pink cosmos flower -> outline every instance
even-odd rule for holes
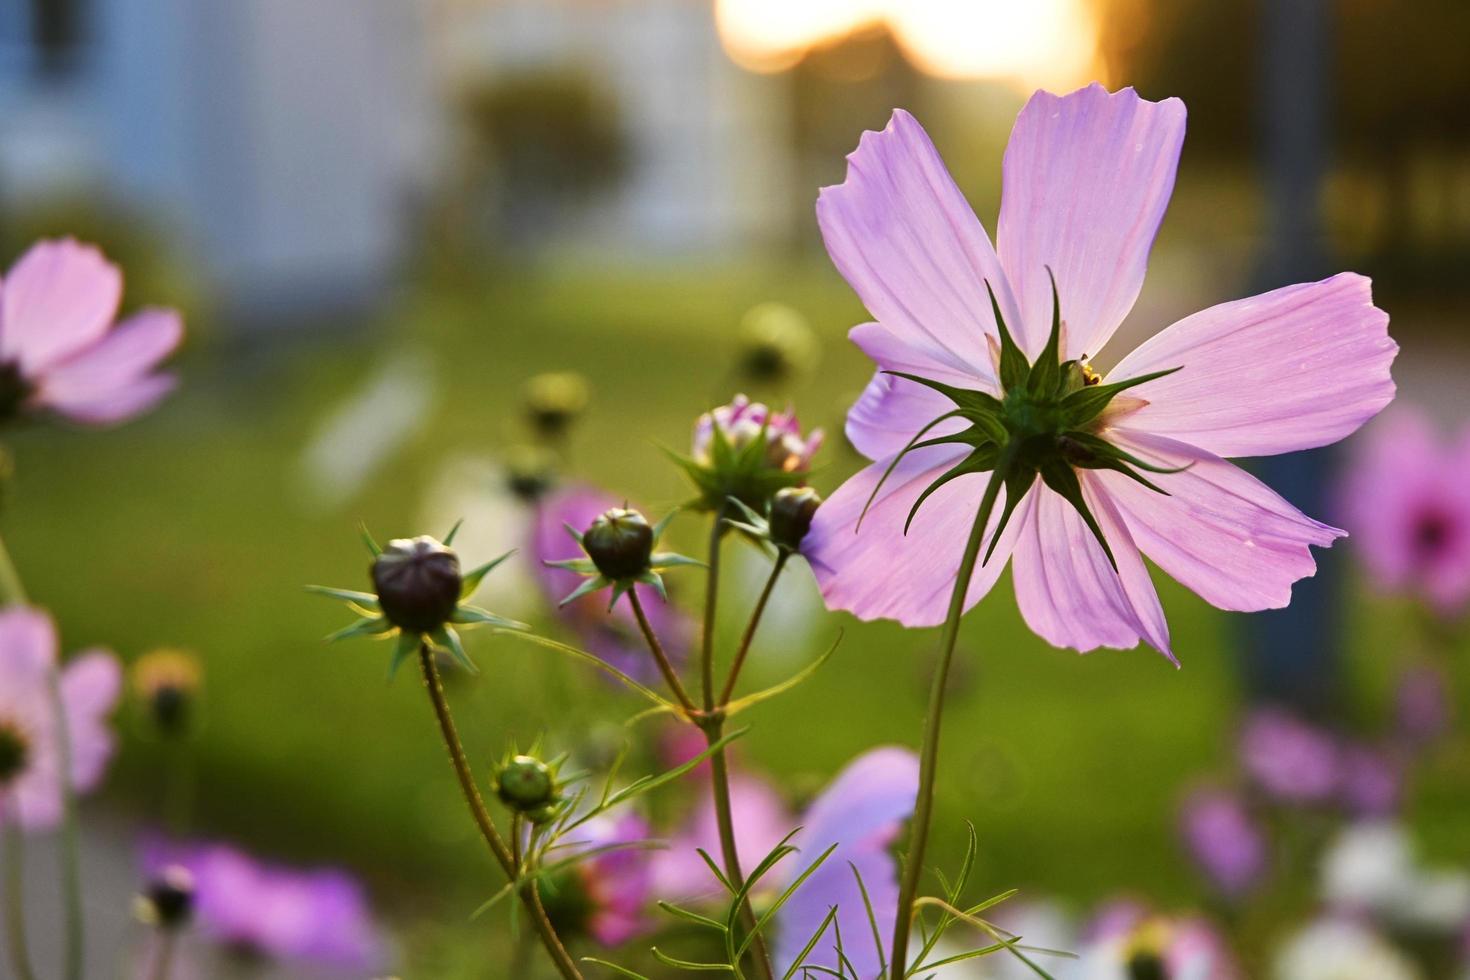
[[[1139,977],[1165,977],[1171,980],[1238,980],[1243,976],[1222,935],[1209,921],[1196,916],[1163,916],[1152,913],[1144,906],[1127,898],[1107,903],[1099,911],[1087,931],[1089,941],[1083,949],[1073,971],[1080,980],[1128,980]]]
[[[1421,746],[1433,743],[1449,731],[1454,713],[1445,678],[1440,670],[1428,664],[1420,664],[1406,669],[1397,683],[1394,701],[1394,734],[1412,746]]]
[[[778,975],[788,971],[834,905],[845,957],[859,977],[877,976],[881,954],[874,944],[871,926],[853,868],[859,872],[882,937],[890,936],[897,913],[898,889],[896,869],[889,848],[912,813],[918,789],[919,763],[913,752],[895,747],[880,747],[855,758],[815,799],[799,821],[790,818],[775,791],[760,781],[740,776],[732,780],[731,795],[738,850],[747,867],[759,862],[795,827],[802,828],[792,840],[801,853],[785,858],[761,884],[764,889],[783,889],[831,846],[837,847],[778,912],[772,954]],[[706,799],[695,813],[690,827],[661,854],[655,876],[656,893],[681,897],[719,893],[695,848],[719,855],[717,828],[711,804]],[[830,928],[803,964],[814,968],[839,969],[834,934]]]
[[[118,424],[151,408],[175,386],[173,376],[155,371],[160,362],[177,347],[183,335],[182,320],[176,310],[146,309],[113,327],[122,294],[122,273],[94,247],[64,239],[38,241],[11,267],[0,287],[0,421],[17,414],[55,413],[77,423],[96,425]]]
[[[1240,761],[1245,771],[1259,787],[1276,800],[1295,804],[1325,802],[1340,787],[1341,761],[1338,745],[1330,734],[1278,709],[1265,707],[1253,713],[1242,728],[1239,744]]]
[[[1443,615],[1459,612],[1470,599],[1470,427],[1450,447],[1443,444],[1428,419],[1414,408],[1398,408],[1368,430],[1366,440],[1343,481],[1341,506],[1344,522],[1357,537],[1361,558],[1374,585],[1385,592],[1407,592],[1423,596]]]
[[[57,665],[57,637],[51,618],[41,610],[13,606],[0,612],[0,756],[8,760],[9,775],[0,777],[0,826],[13,819],[25,830],[48,830],[58,825],[62,814],[61,749],[50,689],[50,677]],[[109,651],[91,650],[75,656],[62,671],[60,681],[70,759],[69,781],[73,790],[82,794],[98,786],[116,742],[107,721],[121,694],[121,667]]]
[[[805,472],[823,442],[823,431],[818,429],[803,437],[798,419],[792,412],[773,412],[764,404],[750,401],[744,394],[738,394],[731,403],[699,417],[696,423],[692,443],[692,457],[701,464],[708,465],[711,461],[711,445],[714,427],[718,426],[734,448],[739,449],[756,438],[764,426],[767,432],[768,443],[767,462],[771,467],[788,473]]]
[[[1238,898],[1256,884],[1266,870],[1267,844],[1262,830],[1239,797],[1221,789],[1202,789],[1191,795],[1181,809],[1180,830],[1189,853],[1217,888],[1227,897]]]
[[[1316,570],[1309,546],[1325,546],[1344,533],[1309,518],[1225,457],[1262,456],[1325,445],[1347,436],[1392,400],[1389,366],[1397,349],[1363,276],[1344,274],[1213,307],[1163,329],[1101,378],[1088,366],[1133,306],[1172,187],[1185,124],[1185,106],[1176,98],[1157,103],[1095,85],[1062,97],[1039,91],[1020,112],[1005,156],[997,244],[993,246],[918,122],[899,109],[883,132],[864,134],[841,185],[822,189],[816,213],[831,258],[875,318],[849,335],[880,367],[847,419],[847,435],[873,464],[843,485],[817,513],[807,552],[829,607],[919,627],[942,622],[970,526],[1001,459],[1008,465],[986,530],[993,552],[975,573],[965,601],[972,606],[992,587],[1010,560],[1020,611],[1032,629],[1052,644],[1085,650],[1149,643],[1172,658],[1167,623],[1142,555],[1221,609],[1247,611],[1286,606],[1292,583]],[[904,523],[924,488],[935,490],[906,535]],[[916,447],[903,452],[923,427],[958,408]]]
[[[206,937],[227,948],[286,962],[298,961],[355,971],[370,969],[383,963],[384,950],[361,885],[350,874],[332,869],[303,871],[261,862],[230,846],[219,844],[174,844],[156,840],[146,842],[143,849],[144,877],[153,878],[173,865],[186,869],[193,877],[196,920]]]
[[[546,566],[546,562],[583,557],[579,544],[567,533],[567,525],[583,531],[603,512],[623,505],[623,500],[586,485],[570,485],[551,492],[535,503],[528,550],[532,569],[549,603],[586,649],[620,670],[641,681],[655,682],[660,676],[628,602],[619,603],[609,612],[605,597],[588,596],[562,606],[558,604],[585,580],[572,570]],[[653,587],[639,584],[635,589],[649,621],[671,659],[677,664],[686,657],[694,626],[677,608],[660,598]]]
[[[574,865],[588,906],[586,930],[598,943],[609,947],[616,946],[648,931],[652,926],[646,911],[653,896],[653,862],[648,851],[634,848],[607,851]],[[647,819],[636,813],[627,813],[617,817],[606,816],[593,819],[575,832],[576,839],[591,848],[648,841],[652,835]]]

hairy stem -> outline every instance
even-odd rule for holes
[[[652,655],[663,677],[682,708],[692,717],[697,710],[650,624],[635,589],[630,589],[627,594],[639,626],[646,640]]]
[[[470,812],[490,851],[510,881],[516,882],[518,877],[515,856],[502,838],[487,810],[478,788],[451,715],[436,662],[428,643],[422,641],[419,648],[419,660],[424,683],[438,722],[441,734]],[[533,885],[517,891],[536,931],[558,971],[567,980],[581,980],[582,976],[554,929],[542,905],[538,888]]]
[[[6,877],[5,908],[6,945],[8,949],[10,962],[18,980],[35,980],[35,974],[31,964],[25,920],[24,891],[24,874],[20,833],[15,817],[0,813],[0,822],[3,826],[5,872]],[[0,807],[8,801],[0,796]]]
[[[988,522],[987,518],[994,497],[988,492],[974,522],[958,571],[941,637],[939,662],[934,673],[922,737],[920,780],[909,845],[904,858],[890,962],[892,980],[903,980],[907,971],[907,947],[933,812],[935,783],[944,697],[966,598]]]
[[[719,698],[719,704],[722,708],[730,702],[757,629],[775,585],[781,574],[790,555],[788,551],[782,550],[776,559],[771,572],[753,610],[738,647],[725,684]]]

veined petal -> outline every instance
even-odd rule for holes
[[[984,283],[991,282],[1007,318],[1015,311],[1008,284],[985,230],[954,183],[927,134],[909,113],[897,109],[883,132],[864,132],[857,149],[849,155],[845,183],[823,188],[816,204],[817,219],[830,257],[876,319],[896,338],[928,358],[961,373],[988,372],[987,334],[995,335],[994,316]]]
[[[101,338],[111,324],[122,296],[122,273],[95,248],[70,239],[41,241],[32,246],[12,267],[0,292],[0,361],[18,360],[23,375],[33,378],[59,360],[81,350]]]
[[[859,515],[889,462],[875,462],[839,487],[818,510],[802,550],[810,564],[829,608],[845,610],[864,620],[889,617],[911,627],[939,625],[944,619],[964,548],[990,475],[983,473],[960,477],[937,490],[925,503],[905,537],[903,525],[916,498],[967,452],[967,448],[936,447],[912,452],[895,469],[856,530]],[[1017,507],[989,562],[976,568],[967,597],[966,609],[978,602],[999,578],[1021,527],[1026,523],[1028,500]],[[992,532],[1005,506],[1005,490],[1000,491],[991,519]]]
[[[1223,457],[1270,455],[1331,444],[1349,435],[1391,401],[1396,390],[1389,371],[1398,348],[1387,332],[1388,314],[1373,305],[1370,280],[1354,273],[1343,273],[1318,282],[1295,285],[1209,308],[1169,326],[1124,358],[1108,376],[1111,382],[1166,368],[1181,367],[1176,373],[1142,384],[1128,393],[1149,403],[1125,418],[1127,428],[1170,436]]]
[[[849,440],[858,451],[872,461],[887,460],[899,453],[923,426],[954,408],[954,404],[942,394],[923,385],[885,373],[880,369],[874,375],[862,394],[849,410],[845,430]],[[938,424],[925,438],[960,432],[966,424],[959,418]]]
[[[1086,500],[1117,561],[1117,572],[1079,513],[1061,496],[1040,482],[1032,492],[1034,512],[1015,547],[1013,576],[1019,608],[1031,629],[1054,646],[1070,647],[1084,653],[1098,647],[1131,648],[1143,639],[1175,663],[1163,610],[1137,547],[1114,504],[1109,491],[1101,487],[1094,472],[1085,471],[1078,474]]]
[[[1148,256],[1173,188],[1185,127],[1185,106],[1177,97],[1155,103],[1143,100],[1130,88],[1112,94],[1097,83],[1063,97],[1038,91],[1018,115],[1004,158],[1002,199],[996,245],[1021,312],[1018,320],[1007,324],[1029,357],[1042,350],[1050,327],[1053,301],[1047,266],[1055,275],[1067,337],[1064,359],[1097,353],[1132,308],[1143,282]]]
[[[1189,467],[1180,473],[1149,475],[1169,496],[1160,495],[1117,473],[1102,470],[1096,475],[1118,506],[1139,548],[1166,572],[1218,608],[1235,611],[1254,611],[1287,606],[1294,581],[1313,575],[1317,566],[1308,546],[1326,547],[1347,533],[1307,517],[1255,477],[1219,457],[1170,438],[1115,428],[1109,435],[1116,445],[1147,461],[1167,468]]]

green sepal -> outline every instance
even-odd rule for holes
[[[1000,400],[983,391],[964,389],[918,375],[899,371],[888,370],[883,373],[922,385],[943,395],[955,403],[958,408],[968,413],[993,414],[999,413],[1003,407]]]
[[[611,597],[608,604],[608,612],[612,612],[618,600],[632,588],[632,582],[625,579],[620,579],[611,581]]]
[[[499,628],[514,630],[530,630],[530,625],[500,616],[474,606],[460,604],[449,621],[454,624],[471,626],[476,625],[487,625]]]
[[[1031,368],[1027,383],[1027,389],[1032,395],[1043,396],[1056,391],[1060,386],[1062,379],[1060,355],[1060,338],[1061,322],[1059,296],[1055,278],[1050,266],[1046,266],[1053,295],[1053,313],[1050,331],[1046,344]]]
[[[559,608],[564,606],[584,596],[597,591],[612,584],[605,578],[599,574],[585,580],[573,592],[569,594],[558,603]]]
[[[650,567],[656,570],[672,567],[687,566],[706,567],[706,563],[701,560],[671,552],[655,552],[650,557]]]
[[[401,632],[394,648],[387,673],[387,679],[391,681],[405,660],[416,653],[423,640],[420,634],[405,632]]]
[[[572,538],[576,541],[579,546],[582,544],[584,534],[581,530],[577,529],[568,522],[563,522],[563,526]]]
[[[466,598],[475,591],[485,576],[507,560],[517,552],[515,548],[464,574],[461,596]]]
[[[668,595],[662,577],[652,569],[649,570],[638,576],[635,581],[652,586],[659,596],[664,602],[668,602]]]
[[[1000,339],[1001,353],[999,368],[999,379],[1003,390],[1008,391],[1025,383],[1031,370],[1025,355],[1013,339],[1006,324],[993,289],[987,279],[985,283],[991,303]]]
[[[368,618],[362,618],[350,625],[334,632],[325,637],[323,641],[329,643],[360,636],[367,636],[380,635],[391,631],[394,627],[383,616]]]
[[[429,635],[436,646],[448,650],[457,662],[471,673],[478,673],[478,670],[466,654],[458,634],[451,626],[446,625],[438,628]]]
[[[904,534],[907,534],[913,520],[923,503],[942,486],[962,476],[991,471],[995,466],[995,452],[978,451],[967,456],[924,489],[913,504],[904,524]]]
[[[447,547],[451,545],[464,522],[464,518],[458,518],[441,542]]]
[[[861,525],[882,487],[904,457],[916,447],[924,435],[941,423],[949,419],[963,416],[960,409],[956,409],[939,416],[923,426],[891,460],[867,499],[856,523],[854,533],[860,531]]]
[[[1033,468],[1013,467],[1011,471],[1005,475],[1006,500],[992,537],[981,562],[982,567],[987,565],[997,546],[1002,534],[1009,522],[1016,508],[1030,490],[1038,474]]]
[[[1047,486],[1056,492],[1072,505],[1082,518],[1099,543],[1115,572],[1119,569],[1113,552],[1100,527],[1085,500],[1079,480],[1072,466],[1064,462],[1057,461],[1049,463],[1042,468],[1041,475]]]
[[[674,518],[679,512],[681,508],[676,506],[657,522],[652,529],[652,539],[655,543],[660,539]]]
[[[375,540],[365,524],[360,524],[359,527],[361,537],[373,557],[381,556],[382,550]]]
[[[596,564],[589,558],[584,557],[559,560],[543,560],[543,566],[568,570],[585,575],[597,574]]]
[[[371,593],[313,585],[308,585],[304,588],[310,593],[336,599],[372,610],[380,609],[377,596]]]
[[[1084,432],[1070,432],[1065,435],[1091,455],[1087,458],[1071,460],[1077,465],[1081,465],[1087,468],[1099,468],[1107,464],[1093,464],[1092,459],[1121,462],[1148,472],[1164,475],[1170,475],[1187,471],[1195,464],[1191,462],[1179,467],[1168,467],[1150,463],[1090,433]]]
[[[1079,428],[1093,421],[1101,414],[1116,395],[1131,388],[1182,370],[1182,366],[1148,373],[1124,381],[1088,386],[1071,393],[1061,401],[1060,408],[1070,427]]]

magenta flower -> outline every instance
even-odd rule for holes
[[[178,345],[184,330],[177,311],[147,308],[113,327],[122,294],[122,273],[94,247],[65,239],[38,241],[11,267],[0,289],[0,422],[18,414],[52,412],[76,422],[95,425],[118,424],[151,408],[174,387],[174,377],[154,370]]]
[[[1470,598],[1470,428],[1451,447],[1442,444],[1429,420],[1413,408],[1399,408],[1371,428],[1343,483],[1341,507],[1345,522],[1357,537],[1360,555],[1372,582],[1382,591],[1411,593],[1425,597],[1442,615],[1459,612]]]
[[[571,485],[551,492],[535,503],[529,546],[531,565],[546,599],[587,650],[634,678],[651,682],[660,676],[628,603],[617,604],[610,612],[605,601],[588,596],[562,606],[560,601],[583,584],[583,577],[565,568],[548,567],[546,563],[584,557],[578,542],[567,533],[567,525],[583,531],[601,514],[623,504],[622,500],[585,485]],[[670,658],[677,663],[686,656],[693,633],[692,623],[677,609],[659,597],[653,586],[639,585],[635,587],[643,609]]]
[[[143,857],[145,877],[152,878],[173,866],[185,868],[193,877],[196,919],[205,937],[229,949],[284,962],[308,962],[344,970],[367,970],[381,964],[385,954],[362,886],[344,871],[329,869],[303,871],[261,862],[230,846],[219,844],[171,844],[156,840],[145,843]]]
[[[878,974],[880,957],[853,867],[861,874],[882,937],[890,935],[897,914],[898,888],[895,864],[889,850],[914,807],[920,767],[916,755],[905,749],[887,746],[866,752],[853,761],[821,792],[798,822],[789,817],[775,792],[761,782],[742,776],[732,780],[731,794],[738,849],[743,861],[752,866],[771,851],[794,827],[802,828],[792,841],[801,852],[784,860],[761,885],[766,889],[784,888],[831,846],[837,847],[778,913],[772,953],[778,975],[787,971],[834,905],[845,956],[859,977]],[[718,893],[718,888],[694,848],[720,854],[713,808],[706,800],[695,813],[690,827],[660,857],[655,882],[658,895],[686,896]],[[831,928],[803,964],[836,971],[839,963]]]
[[[1229,792],[1218,789],[1201,789],[1186,800],[1181,812],[1180,829],[1187,850],[1215,886],[1227,897],[1238,898],[1254,886],[1266,871],[1267,847],[1265,835],[1240,798]]]
[[[653,926],[646,913],[653,894],[653,864],[648,851],[634,847],[606,851],[574,865],[587,906],[585,928],[591,937],[604,946],[616,946],[648,931]],[[647,820],[634,812],[617,817],[604,816],[592,820],[575,831],[576,840],[589,849],[621,844],[632,845],[649,840],[652,836]]]
[[[1171,657],[1167,624],[1142,554],[1220,609],[1246,611],[1285,606],[1292,583],[1316,569],[1309,547],[1327,545],[1344,532],[1312,520],[1225,458],[1275,454],[1329,444],[1351,433],[1393,398],[1389,367],[1397,349],[1361,275],[1345,274],[1206,309],[1162,330],[1101,377],[1089,365],[1130,310],[1142,284],[1148,253],[1171,192],[1185,125],[1185,107],[1176,99],[1155,103],[1095,85],[1063,97],[1037,92],[1018,116],[1005,157],[997,247],[992,245],[919,123],[900,109],[883,132],[864,134],[843,184],[822,190],[816,212],[831,258],[875,318],[849,335],[880,369],[847,417],[847,435],[873,464],[842,486],[818,512],[806,550],[829,606],[919,627],[942,622],[966,539],[988,489],[993,491],[987,557],[968,588],[968,606],[981,599],[1011,560],[1018,605],[1031,628],[1057,647],[1131,647],[1142,639]],[[924,512],[905,533],[908,516],[925,493]]]
[[[54,829],[62,815],[61,751],[49,682],[57,663],[57,637],[51,618],[42,611],[13,606],[0,612],[0,826],[13,819],[25,830]],[[107,721],[121,692],[121,668],[112,653],[94,649],[75,656],[62,671],[60,682],[70,757],[70,786],[78,793],[90,792],[101,780],[116,743]]]
[[[1340,785],[1340,754],[1336,742],[1331,735],[1279,709],[1266,708],[1255,711],[1247,720],[1240,735],[1239,753],[1242,766],[1255,784],[1276,800],[1293,804],[1320,803],[1330,798]]]

